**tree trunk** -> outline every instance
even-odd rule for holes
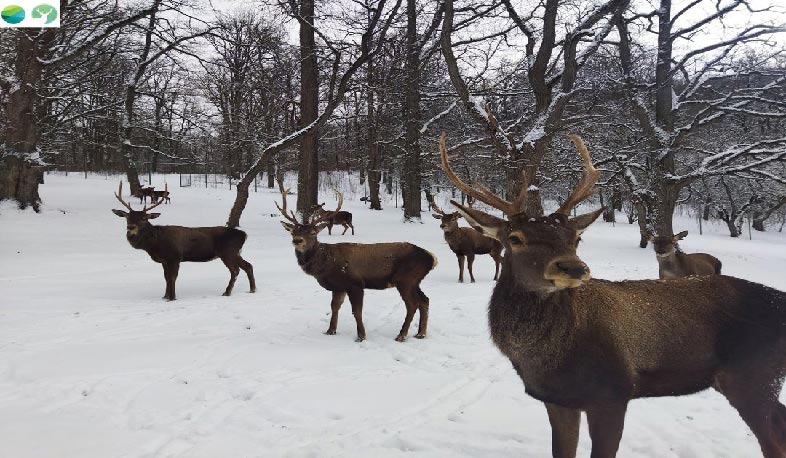
[[[368,128],[368,152],[369,156],[368,167],[368,174],[370,209],[375,210],[381,210],[380,192],[381,173],[380,154],[377,135],[377,130],[375,114],[374,88],[374,61],[372,57],[368,62],[367,71],[367,76],[368,90],[367,94]]]
[[[31,206],[36,212],[40,211],[40,199],[38,188],[43,171],[42,167],[43,163],[35,153],[41,135],[36,114],[37,92],[43,71],[43,67],[39,60],[41,51],[53,40],[54,32],[37,29],[20,29],[16,31],[18,36],[15,61],[15,77],[19,83],[17,88],[9,93],[6,105],[6,122],[4,151],[0,151],[2,159],[0,171],[0,200],[15,200],[22,209]]]
[[[272,190],[275,186],[275,177],[276,169],[275,164],[273,158],[269,158],[267,162],[267,187]]]
[[[406,150],[403,170],[404,174],[404,183],[402,187],[402,192],[405,196],[404,205],[405,210],[404,215],[405,221],[420,220],[421,216],[421,163],[420,158],[421,152],[419,143],[420,131],[419,89],[420,71],[420,61],[419,48],[417,44],[417,12],[415,0],[407,0],[407,61],[405,91],[405,130]]]
[[[314,29],[312,25],[314,20],[314,0],[301,0],[300,15],[305,20],[300,23],[299,36],[300,40],[301,74],[300,103],[301,113],[299,127],[303,128],[317,120],[319,105],[319,92],[318,69]],[[318,130],[314,129],[302,137],[300,145],[297,210],[306,217],[311,208],[317,204],[318,196],[319,167],[318,160]]]

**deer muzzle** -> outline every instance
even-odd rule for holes
[[[575,288],[581,285],[590,279],[590,271],[586,264],[577,257],[563,257],[551,261],[546,268],[544,276],[547,279],[552,281],[557,288]]]

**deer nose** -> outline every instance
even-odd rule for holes
[[[570,262],[559,262],[555,265],[560,271],[566,274],[570,277],[576,279],[580,279],[586,274],[587,270],[586,265],[582,263]]]
[[[304,240],[301,238],[294,238],[292,241],[292,242],[294,245],[298,245],[302,243],[303,243]]]

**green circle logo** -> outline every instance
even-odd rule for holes
[[[49,4],[41,4],[35,7],[34,7],[31,13],[31,17],[35,19],[45,18],[45,24],[50,24],[56,20],[58,16],[58,12],[56,8]]]
[[[2,9],[0,13],[0,17],[6,22],[10,24],[17,24],[21,22],[25,19],[25,10],[21,7],[17,5],[10,5]]]

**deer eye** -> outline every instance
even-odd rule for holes
[[[510,236],[509,239],[509,243],[510,241],[511,245],[521,245],[523,244],[523,240],[517,236]]]

